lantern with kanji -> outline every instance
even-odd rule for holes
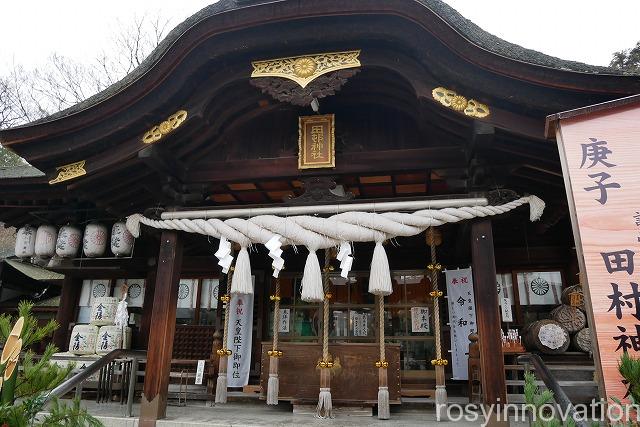
[[[78,255],[82,239],[82,233],[79,228],[69,224],[60,228],[57,239],[56,246],[56,253],[59,257],[66,258],[72,258]]]
[[[36,234],[35,243],[35,255],[42,258],[50,258],[54,256],[56,252],[57,229],[54,226],[45,224],[38,227]]]
[[[133,247],[134,238],[128,230],[124,222],[117,222],[112,226],[111,239],[111,250],[113,254],[117,257],[127,256],[131,255]]]
[[[36,229],[29,225],[25,225],[18,230],[17,233],[15,247],[15,254],[18,258],[25,259],[33,257],[35,253],[36,233]]]

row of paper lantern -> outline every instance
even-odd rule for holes
[[[17,232],[15,248],[15,255],[19,258],[29,258],[33,257],[48,258],[55,256],[66,258],[73,258],[78,256],[81,244],[85,256],[93,258],[104,256],[107,248],[108,229],[104,224],[93,222],[87,224],[83,234],[81,229],[73,225],[64,225],[58,232],[55,226],[46,224],[36,228],[29,225],[22,226]],[[110,245],[111,252],[118,257],[131,255],[133,248],[134,239],[127,229],[124,222],[116,222],[112,227]]]

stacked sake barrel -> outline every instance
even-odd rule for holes
[[[90,319],[90,324],[79,324],[74,326],[70,339],[68,352],[62,353],[56,353],[55,356],[80,356],[87,359],[85,365],[88,366],[99,356],[106,354],[116,349],[121,348],[129,349],[131,344],[131,328],[128,327],[124,328],[124,340],[123,337],[123,328],[114,325],[118,302],[117,298],[111,297],[100,297],[94,299],[92,303]],[[56,360],[57,364],[64,366],[66,361],[62,360]]]
[[[584,300],[581,285],[574,285],[563,290],[562,299],[563,304],[551,311],[550,318],[534,322],[526,327],[523,332],[525,347],[530,350],[537,351],[547,354],[558,354],[567,351],[570,347],[578,351],[591,353],[591,334],[587,325],[586,316],[584,312]]]
[[[79,256],[81,247],[85,257],[91,258],[104,257],[107,253],[107,246],[109,234],[107,227],[103,224],[96,222],[90,222],[85,227],[84,232],[77,226],[71,224],[63,225],[58,231],[54,225],[45,224],[35,227],[28,225],[21,227],[17,232],[15,248],[15,256],[23,260],[36,259],[44,260],[56,257],[61,258],[74,258]],[[132,255],[134,239],[127,229],[124,221],[114,223],[111,229],[110,247],[112,255],[119,257]]]

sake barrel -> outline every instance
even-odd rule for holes
[[[570,286],[566,288],[562,291],[561,299],[563,303],[567,305],[571,305],[571,294],[576,293],[578,294],[578,299],[579,303],[576,306],[581,310],[585,311],[584,299],[584,295],[582,286],[578,284],[579,285]]]
[[[56,246],[56,253],[59,257],[66,258],[71,258],[76,257],[80,248],[82,240],[82,233],[80,229],[72,225],[66,225],[61,227],[58,234]]]
[[[17,231],[15,247],[15,253],[16,257],[23,259],[29,258],[33,257],[35,253],[36,233],[36,229],[29,225],[25,225]]]
[[[103,224],[97,223],[90,223],[86,225],[83,241],[83,251],[86,256],[91,258],[103,256],[105,254],[107,241],[107,229]]]
[[[37,228],[35,243],[35,255],[44,258],[49,258],[53,257],[56,253],[57,230],[54,226],[50,225],[42,225]]]
[[[587,353],[592,353],[592,338],[591,333],[589,328],[583,328],[572,336],[571,341],[572,347],[576,350],[581,351]]]
[[[75,367],[74,372],[79,372],[87,368],[93,364],[97,359],[98,361],[98,356],[94,354],[95,355],[84,355],[80,356],[82,360],[75,360]],[[99,370],[87,378],[87,381],[99,381],[100,371]]]
[[[56,365],[61,368],[63,368],[63,369],[67,367],[69,363],[69,359],[61,359],[64,358],[74,357],[77,356],[73,353],[69,352],[60,352],[56,353],[53,353],[51,360],[50,358],[50,363]]]
[[[121,348],[130,349],[131,333],[131,328],[127,327],[125,329],[125,337],[123,345],[121,347],[122,337],[122,328],[114,325],[100,327],[96,344],[95,352],[100,355],[109,353],[110,351]]]
[[[90,324],[100,326],[105,325],[112,325],[114,324],[118,301],[116,297],[98,297],[93,299],[91,311]]]
[[[586,316],[581,310],[576,307],[573,307],[569,305],[560,305],[551,311],[551,317],[565,328],[571,334],[575,333],[586,327]]]
[[[134,239],[133,237],[126,227],[126,224],[123,222],[117,222],[112,226],[111,237],[111,251],[116,257],[127,256],[131,255],[133,247]]]
[[[564,327],[554,320],[546,319],[534,322],[525,329],[523,340],[526,348],[531,351],[537,351],[548,354],[557,354],[565,352],[569,346],[570,342],[570,335]]]
[[[99,328],[93,325],[77,325],[73,328],[69,345],[69,352],[79,355],[90,354],[94,354]]]

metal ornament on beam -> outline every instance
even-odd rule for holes
[[[141,141],[146,144],[150,144],[156,142],[166,135],[172,132],[176,129],[181,126],[186,119],[188,114],[186,110],[179,110],[157,125],[154,126],[142,136]]]
[[[437,101],[444,106],[467,116],[477,118],[483,118],[490,115],[490,110],[488,106],[473,99],[468,99],[464,96],[459,94],[452,90],[442,87],[438,87],[433,89],[432,93],[433,99]]]
[[[86,161],[82,159],[82,161],[77,162],[61,166],[56,168],[57,176],[53,179],[49,181],[50,186],[51,185],[70,180],[87,174],[86,170],[84,169]]]
[[[251,75],[252,78],[263,77],[279,77],[291,80],[297,83],[300,87],[304,88],[311,82],[320,76],[330,72],[350,68],[360,67],[361,64],[358,58],[361,50],[348,51],[315,54],[273,59],[257,61],[252,61],[253,71]]]

